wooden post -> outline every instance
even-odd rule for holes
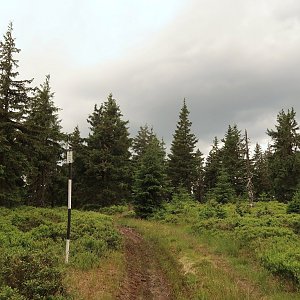
[[[67,162],[69,166],[68,188],[68,221],[67,226],[66,245],[66,253],[65,262],[68,263],[69,259],[70,239],[71,219],[71,205],[72,185],[72,169],[73,157],[73,153],[71,149],[70,148],[67,152]]]

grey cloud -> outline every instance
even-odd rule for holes
[[[70,131],[78,123],[84,134],[88,133],[86,120],[88,115],[92,112],[94,104],[104,100],[111,91],[120,105],[125,118],[130,120],[131,133],[135,134],[140,125],[147,123],[154,126],[155,131],[170,145],[183,99],[186,96],[194,132],[199,138],[200,150],[207,153],[214,136],[223,137],[228,125],[236,123],[241,130],[247,129],[252,142],[266,142],[266,129],[274,127],[277,113],[283,108],[293,107],[300,115],[300,86],[298,82],[300,71],[298,67],[300,63],[300,6],[298,1],[289,1],[253,0],[238,1],[234,0],[199,0],[190,2],[177,18],[146,44],[129,50],[127,56],[115,61],[100,63],[88,68],[72,68],[67,64],[64,71],[54,70],[53,76],[55,84],[56,97],[62,109],[63,126]]]

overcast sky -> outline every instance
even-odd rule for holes
[[[246,128],[252,143],[266,144],[268,140],[265,130],[274,128],[278,111],[294,107],[299,121],[300,109],[300,0],[113,0],[51,0],[0,0],[0,33],[4,34],[10,20],[14,25],[14,34],[17,46],[22,50],[18,57],[21,78],[34,78],[34,85],[40,85],[47,74],[51,74],[51,85],[55,95],[55,104],[62,109],[60,113],[64,130],[70,133],[77,124],[84,136],[88,134],[87,118],[96,103],[100,105],[111,91],[118,102],[125,119],[130,120],[130,130],[133,136],[140,126],[146,123],[153,126],[158,135],[170,145],[184,97],[187,101],[193,131],[199,139],[199,147],[202,152],[207,153],[214,137],[223,138],[229,124],[236,123],[242,132]]]

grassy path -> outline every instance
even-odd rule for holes
[[[262,270],[256,265],[241,259],[234,261],[225,256],[215,253],[196,237],[188,233],[187,229],[181,226],[171,226],[158,223],[131,219],[119,219],[118,222],[124,226],[129,226],[140,232],[144,239],[155,247],[156,257],[165,273],[168,281],[172,283],[173,299],[226,299],[230,300],[239,299],[300,299],[300,295],[295,291],[285,291],[283,285],[275,278],[268,274],[268,279],[261,274]],[[159,299],[159,298],[145,298],[139,299]]]
[[[126,271],[117,299],[123,300],[146,299],[169,300],[174,299],[172,292],[171,286],[166,277],[157,259],[155,251],[150,243],[144,240],[140,234],[134,229],[126,227],[121,227],[120,231],[123,235],[125,240],[124,247],[125,253]]]
[[[76,299],[104,299],[111,300],[115,299],[130,300],[139,299],[150,300],[194,300],[198,299],[229,300],[251,299],[276,300],[300,300],[300,293],[282,281],[270,274],[247,256],[241,253],[236,256],[231,256],[221,251],[220,245],[217,240],[214,248],[212,242],[191,233],[188,227],[164,224],[152,221],[145,221],[129,218],[115,217],[115,225],[123,236],[123,246],[120,250],[112,252],[102,259],[100,267],[86,271],[74,271],[69,278],[68,286],[73,286],[73,293]]]

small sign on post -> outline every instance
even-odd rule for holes
[[[71,218],[71,201],[72,183],[72,170],[73,156],[73,152],[70,148],[67,152],[67,162],[69,165],[69,169],[68,188],[68,221],[67,226],[66,245],[66,255],[65,262],[68,263],[69,259],[69,254],[70,240],[70,236]]]
[[[73,151],[72,150],[68,150],[67,153],[67,163],[73,163]]]

